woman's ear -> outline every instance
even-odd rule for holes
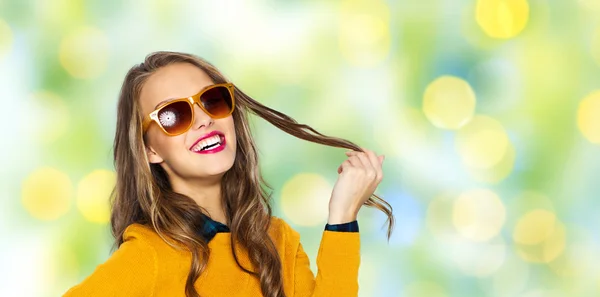
[[[154,149],[149,146],[145,146],[147,156],[150,163],[152,163],[156,164],[161,163],[164,161],[158,154]]]

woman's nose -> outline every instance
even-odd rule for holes
[[[199,129],[203,126],[209,127],[214,121],[207,113],[198,106],[198,104],[194,104],[193,106],[194,110],[194,119],[193,128],[195,129]]]

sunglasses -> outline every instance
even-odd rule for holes
[[[159,105],[156,109],[145,117],[143,121],[143,132],[145,133],[153,121],[157,123],[164,133],[170,136],[174,136],[182,134],[189,130],[193,123],[195,114],[193,106],[196,102],[200,108],[212,118],[217,119],[224,118],[232,114],[234,107],[234,87],[232,83],[221,83],[212,85],[205,88],[195,95],[185,98],[175,99]]]

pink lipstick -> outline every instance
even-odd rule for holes
[[[219,131],[213,131],[199,138],[189,149],[191,151],[195,153],[202,154],[207,154],[216,153],[221,151],[225,148],[226,144],[226,140],[224,134]]]

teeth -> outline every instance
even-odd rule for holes
[[[201,141],[192,148],[193,151],[201,151],[204,147],[212,145],[216,143],[220,143],[221,142],[220,137],[219,135],[216,135],[209,138],[205,139]]]

